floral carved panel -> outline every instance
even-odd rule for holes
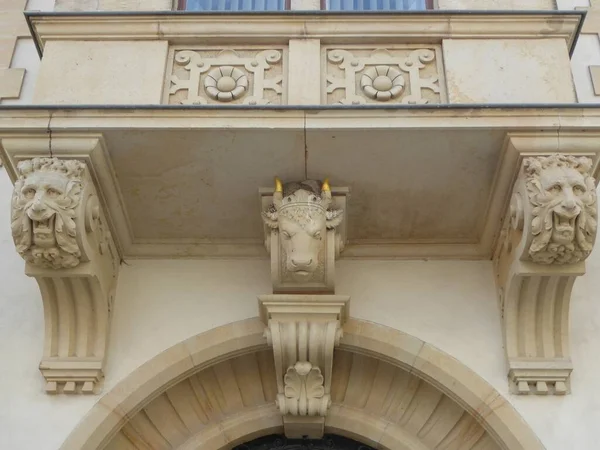
[[[323,88],[323,102],[327,104],[340,104],[351,105],[371,103],[429,104],[446,103],[446,96],[443,75],[441,48],[435,45],[429,46],[389,46],[385,48],[359,47],[327,47],[323,49],[324,66],[326,70]]]
[[[285,65],[286,49],[242,48],[235,49],[174,47],[170,51],[168,75],[165,88],[165,103],[189,105],[220,104],[241,104],[254,105],[285,104]]]

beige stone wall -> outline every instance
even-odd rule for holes
[[[0,101],[4,99],[19,98],[25,73],[23,68],[10,68],[13,55],[18,38],[29,36],[29,31],[23,15],[23,10],[26,8],[27,0],[0,0]]]
[[[150,11],[171,10],[173,7],[173,0],[56,0],[55,11]]]
[[[39,75],[34,96],[34,103],[47,104],[159,104],[161,100],[168,46],[167,41],[128,41],[92,42],[78,41],[74,42],[60,41],[47,42],[44,52],[44,60]]]
[[[564,40],[557,39],[527,40],[451,40],[444,40],[443,49],[449,103],[567,103],[576,101],[575,89],[570,68],[568,51]]]
[[[438,0],[438,9],[459,10],[467,9],[476,10],[551,10],[556,9],[556,5],[555,0]]]

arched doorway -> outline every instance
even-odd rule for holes
[[[376,450],[371,447],[365,445],[357,441],[336,435],[326,435],[321,439],[288,439],[283,435],[268,435],[240,445],[233,448],[232,450]]]
[[[261,437],[284,432],[281,416],[274,402],[276,388],[272,354],[263,336],[264,325],[257,318],[221,327],[196,336],[173,347],[141,366],[102,398],[78,426],[64,444],[61,450],[156,450],[167,449],[190,450],[229,449]],[[383,326],[358,320],[350,320],[345,326],[345,334],[335,355],[332,384],[332,406],[325,421],[325,432],[354,440],[375,448],[395,450],[423,450],[444,449],[467,450],[543,450],[542,444],[508,402],[486,382],[455,359],[416,338]]]

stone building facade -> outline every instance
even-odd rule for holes
[[[594,249],[597,229],[597,183],[600,159],[600,4],[594,0],[442,0],[421,3],[434,10],[390,12],[321,12],[328,2],[297,0],[282,3],[285,12],[175,12],[187,3],[163,0],[0,0],[0,358],[1,448],[56,450],[228,449],[254,441],[248,448],[284,448],[260,439],[276,434],[291,443],[326,438],[341,448],[491,450],[595,450],[600,442],[600,363],[596,356],[600,351],[600,253]]]

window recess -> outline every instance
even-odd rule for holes
[[[290,0],[179,0],[177,9],[185,11],[282,11],[290,9]]]

